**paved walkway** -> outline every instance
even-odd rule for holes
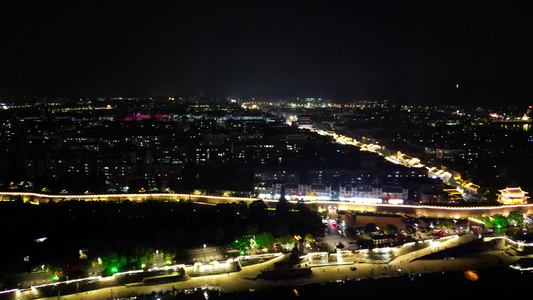
[[[316,267],[312,268],[313,274],[309,277],[298,279],[268,280],[256,279],[263,269],[273,269],[274,263],[286,259],[287,255],[281,256],[270,261],[251,266],[245,267],[239,272],[227,274],[198,277],[193,277],[186,281],[152,286],[126,287],[122,286],[97,290],[84,293],[61,296],[61,299],[103,299],[115,297],[124,297],[134,295],[149,294],[153,291],[179,289],[189,289],[208,285],[218,287],[225,292],[232,292],[241,290],[260,289],[270,287],[292,286],[340,280],[356,280],[360,279],[398,276],[408,273],[431,273],[435,272],[471,269],[502,264],[512,264],[521,257],[508,256],[504,251],[498,251],[476,254],[466,258],[458,258],[451,260],[414,260],[417,258],[471,241],[475,238],[471,235],[465,235],[460,237],[453,237],[443,241],[434,241],[431,246],[398,257],[388,264],[372,264],[360,263],[348,265]],[[355,271],[350,270],[354,265],[358,269]],[[57,299],[58,296],[41,299]]]

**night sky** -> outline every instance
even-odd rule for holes
[[[292,97],[323,97],[341,101],[390,99],[406,103],[424,104],[469,102],[478,103],[532,104],[533,1],[237,1],[6,1],[0,3],[0,97],[31,95],[42,96],[152,96],[201,95],[264,99]]]

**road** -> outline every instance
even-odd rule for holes
[[[327,252],[335,252],[337,244],[341,242],[347,247],[350,240],[340,233],[339,232],[341,229],[342,223],[338,225],[336,218],[337,213],[329,213],[327,221],[328,224],[327,229],[327,233],[325,237],[321,239],[320,243],[324,244],[327,248]]]

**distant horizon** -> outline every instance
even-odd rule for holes
[[[390,104],[401,105],[428,106],[436,107],[443,106],[482,107],[528,107],[533,105],[533,101],[524,100],[519,102],[515,102],[509,103],[509,100],[493,101],[486,101],[481,100],[477,101],[451,101],[443,103],[438,101],[432,102],[417,101],[413,100],[412,101],[400,99],[382,98],[365,98],[355,99],[347,97],[340,98],[309,94],[303,95],[294,94],[290,96],[282,97],[257,96],[253,97],[237,97],[229,95],[205,94],[177,94],[155,95],[144,94],[138,95],[131,93],[127,94],[107,95],[83,95],[79,94],[39,95],[30,94],[24,95],[4,95],[0,96],[0,102],[6,102],[20,100],[59,99],[63,98],[68,100],[83,99],[94,99],[103,98],[110,101],[114,98],[136,98],[139,100],[147,100],[151,98],[176,98],[180,97],[212,98],[233,99],[243,101],[255,101],[259,102],[266,101],[282,101],[299,98],[301,102],[306,98],[313,98],[338,104],[345,104],[365,102],[381,102],[386,101]]]

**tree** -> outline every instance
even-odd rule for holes
[[[315,241],[314,237],[311,233],[307,233],[304,238],[307,241],[311,242]]]
[[[63,266],[53,265],[49,265],[46,270],[46,272],[52,276],[53,280],[55,280],[64,279],[64,278],[68,272],[68,270]]]
[[[358,233],[356,229],[352,227],[348,227],[345,231],[345,236],[350,239],[356,239],[358,235]]]
[[[68,273],[69,278],[80,278],[87,277],[88,273],[88,270],[94,266],[94,262],[92,260],[84,259],[80,259],[77,264],[77,266],[72,266],[74,267],[70,269]]]
[[[284,220],[288,217],[290,208],[291,208],[291,204],[283,197],[281,198],[280,198],[276,206],[276,218],[278,218]]]
[[[378,151],[382,153],[380,154],[384,154],[382,155],[386,157],[397,154],[394,151],[384,147],[382,147],[382,149]]]
[[[510,223],[515,225],[516,226],[521,226],[523,223],[523,214],[521,211],[515,210],[517,211],[511,211],[508,216],[507,218],[509,222]]]
[[[128,262],[131,264],[135,264],[136,268],[141,268],[143,264],[154,259],[155,257],[155,250],[151,248],[135,248],[133,252],[129,255]]]
[[[387,234],[391,234],[396,233],[398,232],[398,228],[395,225],[391,224],[387,224],[384,230],[384,233]]]
[[[104,273],[111,274],[118,272],[121,268],[127,264],[127,258],[114,252],[110,252],[105,255],[101,257],[102,261],[102,265],[105,269]]]
[[[375,223],[369,223],[365,225],[364,229],[365,233],[369,234],[377,231],[377,227]]]
[[[250,224],[246,226],[246,235],[251,236],[253,236],[259,233],[259,228],[254,224]]]
[[[291,233],[287,219],[280,219],[274,220],[276,219],[271,219],[267,224],[266,228],[264,229],[266,230],[273,233],[275,236],[279,236],[290,235]]]
[[[23,203],[24,201],[23,202],[23,197],[20,195],[16,195],[18,196],[12,196],[10,199],[16,203]]]
[[[506,217],[500,214],[497,214],[492,216],[492,223],[499,229],[507,227],[508,223],[508,221]]]
[[[491,200],[497,199],[497,189],[493,188],[487,188],[486,192],[483,194],[484,198]]]
[[[417,232],[417,228],[411,225],[408,225],[404,228],[407,230],[412,234],[415,234]]]
[[[481,216],[476,219],[478,219],[483,222],[485,226],[490,227],[494,226],[493,225],[492,220],[488,217]]]
[[[246,202],[242,201],[240,201],[237,205],[237,212],[242,215],[246,215],[248,212],[248,206]]]
[[[452,175],[448,180],[447,184],[453,187],[457,187],[459,185],[456,181]]]
[[[254,240],[258,248],[270,248],[274,245],[275,239],[274,237],[271,233],[267,232],[263,232],[261,233],[256,235]]]
[[[291,244],[294,243],[295,240],[293,236],[289,235],[285,235],[279,238],[278,239],[279,243],[283,245],[287,244]]]
[[[261,200],[257,200],[252,202],[249,206],[249,213],[250,219],[260,223],[264,220],[268,218],[268,208],[266,204]]]
[[[224,230],[220,227],[216,227],[212,233],[212,237],[213,239],[216,243],[220,243],[224,238],[225,234],[224,235]]]
[[[452,220],[446,219],[440,222],[441,227],[448,229],[452,229],[454,226],[454,224]]]
[[[248,236],[243,236],[239,238],[238,238],[233,242],[232,247],[234,249],[236,249],[242,251],[250,248],[251,243],[250,241],[250,237]]]

